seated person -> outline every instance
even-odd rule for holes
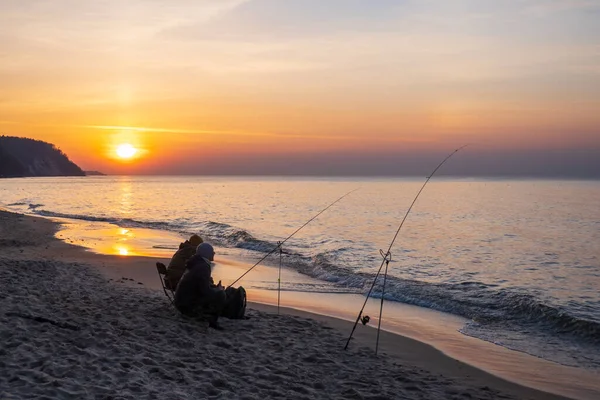
[[[191,257],[195,255],[197,246],[203,242],[202,238],[195,234],[187,240],[179,245],[179,248],[172,258],[167,268],[167,273],[165,279],[165,286],[170,290],[175,290],[185,270],[186,263]]]
[[[226,295],[223,287],[220,281],[215,287],[211,274],[211,261],[213,261],[215,252],[211,244],[205,243],[201,243],[196,250],[196,254],[187,262],[185,272],[181,278],[175,292],[174,301],[175,307],[183,314],[192,317],[198,316],[201,313],[209,315],[209,326],[219,330],[223,329],[217,322],[219,314],[221,314],[226,302]]]

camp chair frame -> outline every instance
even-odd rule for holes
[[[163,290],[171,305],[176,309],[174,302],[174,291],[166,287],[164,279],[165,279],[167,275],[167,269],[165,265],[160,262],[156,262],[156,266],[159,277]],[[210,315],[204,312],[198,312],[196,316],[192,317],[179,313],[178,314],[188,321],[207,322]]]
[[[174,291],[170,289],[167,288],[165,284],[165,279],[167,276],[167,270],[166,266],[162,263],[160,262],[156,262],[156,266],[160,281],[164,292],[166,297],[167,297],[172,305],[174,304]]]

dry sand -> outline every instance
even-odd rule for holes
[[[154,260],[96,255],[54,239],[56,224],[47,220],[0,211],[0,398],[158,398],[162,399],[239,398],[449,399],[467,398],[490,399],[513,398],[552,399],[562,398],[505,381],[450,358],[429,346],[401,336],[384,333],[383,355],[375,356],[372,349],[363,345],[360,334],[348,352],[343,350],[349,325],[346,321],[290,310],[278,316],[272,307],[250,304],[248,320],[223,320],[224,332],[208,329],[204,323],[186,320],[177,314],[160,292],[131,279],[110,279],[99,271],[103,268],[117,278],[118,271],[130,265],[143,263],[152,269]]]

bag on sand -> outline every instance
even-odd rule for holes
[[[241,286],[237,288],[230,287],[225,290],[227,299],[226,303],[221,315],[226,318],[233,319],[243,319],[245,315],[246,305],[246,290]]]

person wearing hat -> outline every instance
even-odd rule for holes
[[[209,327],[219,330],[224,329],[216,322],[226,303],[226,295],[223,287],[220,282],[215,286],[211,273],[212,266],[211,261],[214,261],[215,252],[213,246],[208,243],[201,243],[196,250],[196,254],[188,260],[185,271],[176,289],[174,299],[174,306],[183,314],[192,317],[198,316],[201,313],[209,315]]]
[[[177,252],[173,255],[167,268],[167,273],[164,280],[166,287],[171,290],[175,290],[185,270],[186,262],[194,255],[199,244],[203,243],[203,239],[199,235],[193,234],[190,239],[180,244]]]

